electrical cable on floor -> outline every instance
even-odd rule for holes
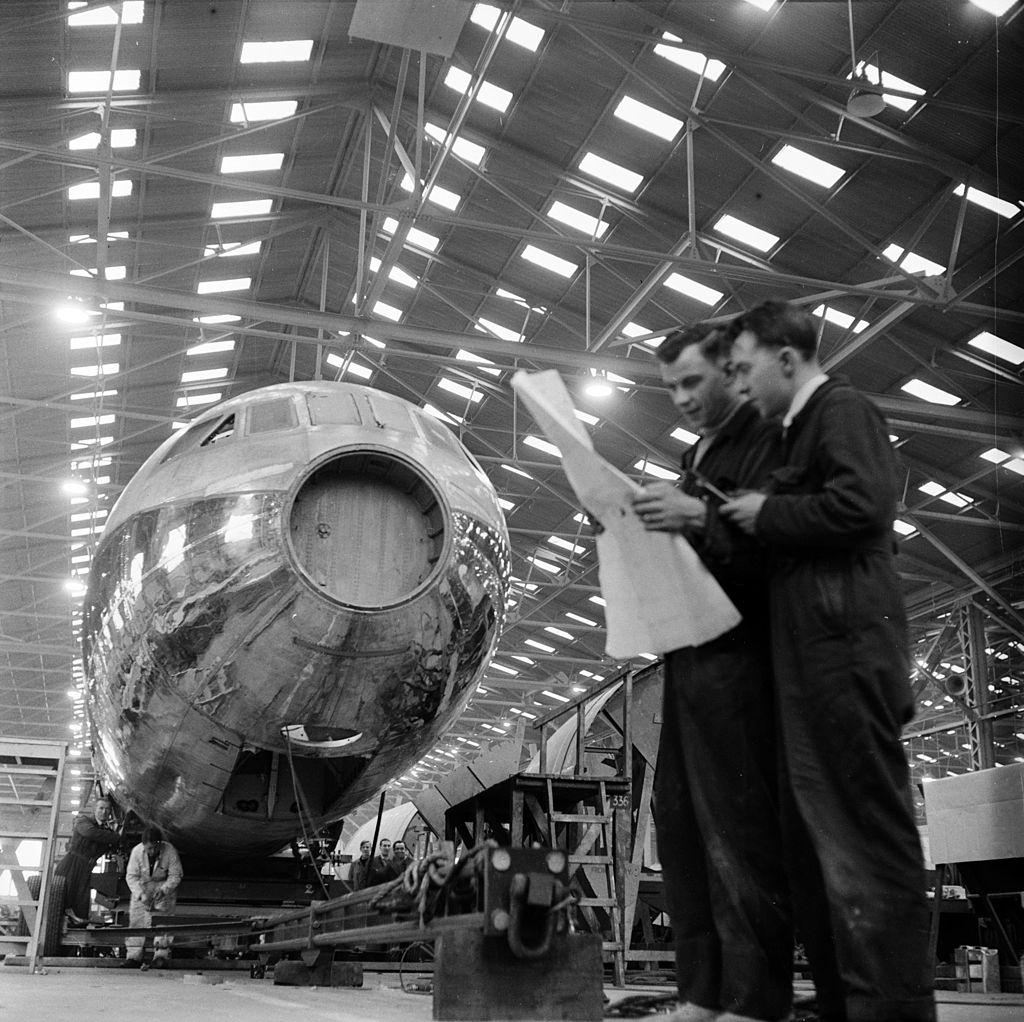
[[[298,779],[294,765],[290,735],[285,730],[284,734],[288,761],[297,803],[299,820],[302,831],[304,841],[325,899],[329,900],[330,896],[319,869],[306,826],[306,816],[312,821],[312,815],[309,811],[305,796]]]

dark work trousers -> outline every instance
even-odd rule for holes
[[[773,699],[767,640],[744,622],[722,637],[695,649],[680,649],[666,655],[662,724],[655,787],[655,821],[667,903],[675,938],[678,989],[682,1001],[765,1020],[785,1019],[791,1007],[793,942],[777,815]]]
[[[929,922],[921,850],[910,797],[908,768],[900,739],[900,727],[910,717],[911,697],[906,668],[903,607],[890,555],[871,551],[804,560],[782,567],[772,579],[772,633],[783,767],[783,822],[795,910],[819,992],[823,1019],[856,1022],[931,1022],[935,1017],[928,946]]]

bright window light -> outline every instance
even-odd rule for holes
[[[109,91],[119,92],[139,90],[142,73],[136,69],[123,69],[113,71],[113,83],[111,91],[111,74],[110,70],[94,71],[68,71],[68,92],[73,93],[105,93]]]
[[[916,527],[909,523],[899,519],[895,519],[893,523],[893,530],[903,536],[910,536],[916,534]]]
[[[426,194],[426,200],[451,211],[456,210],[462,197],[456,193],[435,184]],[[401,183],[401,188],[405,191],[412,193],[413,186],[411,177],[406,173]]]
[[[214,403],[222,399],[222,393],[216,392],[203,394],[187,395],[178,398],[176,401],[176,407],[195,407]]]
[[[577,264],[552,254],[533,245],[526,245],[522,253],[521,257],[541,267],[549,270],[561,276],[568,278],[574,275],[579,268]]]
[[[723,297],[723,293],[678,273],[673,273],[664,280],[664,285],[676,291],[707,305],[712,306],[718,303]]]
[[[137,129],[113,129],[110,133],[110,142],[111,148],[128,148],[136,145],[137,137]],[[90,132],[69,140],[68,144],[69,150],[89,150],[98,148],[101,137],[98,132]]]
[[[212,204],[211,217],[216,219],[220,218],[243,217],[256,216],[269,214],[274,200],[268,199],[260,199],[258,200],[248,200],[225,202],[216,202]]]
[[[485,395],[479,390],[443,377],[438,380],[438,387],[463,399],[470,401],[475,404],[480,402]]]
[[[72,401],[79,400],[102,400],[109,397],[114,397],[118,395],[117,389],[108,389],[106,390],[74,393],[69,396]]]
[[[68,14],[68,26],[73,27],[83,27],[105,25],[116,25],[118,21],[118,13],[114,5],[107,5],[75,14]],[[124,0],[121,11],[120,20],[123,25],[139,24],[143,22],[145,5],[143,0]],[[88,6],[88,0],[78,0],[78,2],[69,2],[67,6],[69,11]]]
[[[968,341],[969,345],[997,357],[1009,362],[1014,365],[1021,365],[1024,361],[1024,348],[1012,343],[989,332],[983,331]]]
[[[75,429],[93,427],[101,425],[109,425],[115,421],[115,417],[112,413],[107,415],[79,417],[74,417],[70,419],[70,428]],[[105,510],[102,514],[106,514]]]
[[[793,146],[786,144],[771,159],[772,163],[826,188],[831,188],[846,173],[843,169],[811,155]]]
[[[523,335],[514,330],[497,323],[486,318],[481,317],[476,321],[475,328],[481,332],[488,332],[499,338],[510,342],[521,343],[524,339]]]
[[[86,377],[95,377],[111,375],[118,373],[121,370],[118,362],[97,365],[75,366],[70,368],[71,375]]]
[[[609,226],[607,222],[568,205],[556,199],[548,211],[548,215],[554,219],[578,230],[591,238],[601,238]]]
[[[1020,209],[1019,205],[997,197],[973,187],[966,187],[967,200],[985,208],[1007,219],[1011,219],[1019,213]],[[965,191],[965,185],[961,183],[954,190],[954,195],[963,196]]]
[[[70,338],[70,350],[91,349],[106,346],[115,346],[121,343],[121,333],[108,333],[110,334],[89,335],[73,337]]]
[[[407,234],[406,245],[416,247],[431,252],[435,251],[439,244],[440,239],[424,231],[412,227]],[[398,225],[398,220],[389,217],[384,220],[383,229],[385,233],[392,235],[396,232]]]
[[[635,192],[644,179],[642,175],[601,157],[591,152],[587,152],[579,164],[579,169],[584,173],[620,188],[630,193]]]
[[[899,265],[909,273],[921,273],[925,276],[932,276],[939,275],[945,272],[946,267],[931,261],[913,252],[908,252],[894,243],[887,246],[883,251],[886,258]]]
[[[230,242],[205,246],[204,257],[232,257],[252,255],[258,255],[261,248],[261,242],[257,241],[252,243]]]
[[[670,437],[683,443],[690,446],[694,445],[699,439],[698,435],[681,427],[677,427],[670,432]]]
[[[654,46],[654,53],[696,74],[701,75],[712,81],[717,81],[727,67],[722,62],[714,59],[709,59],[702,53],[676,46],[670,46],[663,43]],[[661,38],[667,42],[677,43],[682,41],[680,37],[668,32],[663,32]]]
[[[490,360],[464,349],[459,349],[456,354],[456,359],[458,360],[472,363],[478,367],[481,371],[493,376],[499,376],[501,372],[500,368],[493,367],[493,362]]]
[[[550,625],[548,626],[544,626],[544,631],[554,635],[567,641],[573,641],[574,637],[572,634],[562,629]]]
[[[248,289],[251,285],[251,276],[218,280],[200,281],[197,286],[197,293],[205,294],[240,291]]]
[[[127,270],[125,265],[114,265],[112,266],[107,266],[104,271],[104,279],[111,280],[118,280],[125,279]],[[81,268],[77,268],[70,271],[70,275],[89,278],[98,276],[98,268],[93,268],[87,269]]]
[[[313,43],[313,39],[302,40],[256,41],[243,43],[240,59],[240,63],[261,63],[306,61],[310,59]]]
[[[879,81],[879,69],[875,66],[862,61],[857,64],[857,73],[867,81],[877,85],[888,86],[902,91],[920,95],[924,94],[925,90],[886,71],[881,71],[881,81]],[[916,105],[916,101],[908,97],[896,96],[883,92],[882,97],[886,103],[904,111],[908,111]],[[853,78],[854,74],[848,74],[847,79]]]
[[[186,354],[189,356],[196,356],[233,351],[235,346],[235,341],[231,339],[202,343],[188,348]]]
[[[216,314],[214,315],[193,317],[193,322],[208,324],[219,324],[237,322],[241,320],[241,316],[230,314]]]
[[[561,537],[552,535],[546,540],[552,545],[575,555],[582,555],[587,553],[586,548],[565,539]]]
[[[452,151],[461,158],[478,166],[486,153],[486,148],[457,135],[452,144]],[[425,126],[425,133],[436,141],[443,145],[449,133],[439,125],[428,122]]]
[[[869,326],[869,322],[861,320],[854,321],[854,317],[831,307],[820,305],[813,310],[813,315],[824,318],[828,322],[832,323],[843,329],[853,329],[853,333],[859,333]]]
[[[226,174],[235,173],[269,171],[279,170],[282,166],[284,153],[261,153],[255,154],[228,156],[222,157],[220,172]]]
[[[970,0],[970,2],[984,11],[997,17],[1001,16],[1009,10],[1017,0]]]
[[[236,123],[252,123],[286,118],[294,115],[297,109],[297,100],[284,100],[281,101],[240,102],[233,103],[230,110],[230,121]]]
[[[951,406],[959,404],[961,399],[954,395],[929,384],[917,378],[912,378],[900,388],[905,392],[928,402],[942,405]]]
[[[98,199],[100,195],[100,188],[99,181],[86,182],[68,187],[68,200]],[[131,179],[118,179],[111,182],[111,198],[126,197],[132,195],[133,185]]]
[[[403,314],[403,310],[381,301],[374,303],[373,310],[374,314],[391,321],[396,322],[400,320]]]
[[[544,30],[518,17],[513,17],[506,31],[504,38],[533,52],[537,49],[544,36]],[[496,24],[500,13],[500,9],[491,5],[478,3],[474,7],[470,20],[490,31]]]
[[[557,446],[543,439],[533,435],[527,435],[523,437],[523,444],[541,452],[556,457],[561,457],[561,452]]]
[[[679,473],[663,467],[646,459],[641,459],[634,463],[633,467],[642,472],[660,479],[674,481],[680,478]]]
[[[483,104],[504,113],[510,104],[513,97],[511,92],[484,80],[476,94],[476,99]],[[444,80],[444,84],[460,94],[468,94],[471,86],[471,76],[466,72],[453,66],[449,68]]]
[[[762,252],[767,252],[779,242],[779,237],[743,221],[729,214],[723,216],[714,224],[714,229],[720,233],[727,235]]]
[[[614,110],[614,115],[630,124],[668,141],[673,141],[684,125],[684,121],[625,95]]]
[[[183,372],[181,379],[181,384],[187,384],[224,379],[228,374],[228,368],[211,368],[213,369],[196,370]]]
[[[591,627],[597,627],[597,622],[591,619],[585,617],[574,612],[565,612],[566,617],[578,623]]]
[[[980,458],[995,464],[1001,464],[1011,457],[1009,454],[997,448],[991,448],[979,455]]]

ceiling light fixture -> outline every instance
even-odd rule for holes
[[[868,72],[864,63],[858,63],[856,55],[853,19],[853,0],[848,0],[848,20],[850,44],[852,77],[855,84],[848,99],[846,108],[848,113],[856,117],[867,118],[876,116],[884,110],[885,103],[880,91],[869,81]],[[879,80],[881,76],[879,57],[876,51],[874,55],[875,66],[879,68]]]

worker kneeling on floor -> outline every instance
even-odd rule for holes
[[[155,827],[149,827],[143,832],[141,842],[132,849],[127,867],[126,881],[131,893],[129,925],[134,928],[152,928],[154,913],[169,914],[174,911],[177,889],[184,877],[179,856],[173,845],[163,839],[162,831]],[[126,937],[126,956],[125,967],[142,967],[146,936]],[[164,968],[170,957],[171,935],[157,935],[154,939],[153,968]]]

